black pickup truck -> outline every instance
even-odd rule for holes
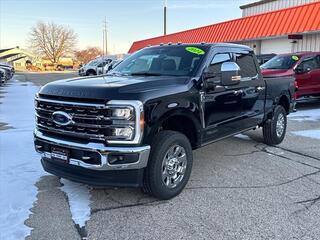
[[[295,89],[293,79],[289,78],[262,78],[257,60],[252,50],[245,46],[233,44],[172,44],[144,48],[126,59],[108,74],[97,77],[86,77],[53,82],[42,87],[35,99],[36,117],[36,128],[34,134],[35,149],[42,155],[41,161],[45,170],[57,176],[92,185],[109,186],[141,187],[146,192],[160,199],[169,199],[179,194],[188,182],[192,168],[193,161],[192,150],[208,144],[245,131],[262,127],[265,144],[273,145],[281,143],[285,135],[288,115],[294,108],[295,103],[294,94]]]

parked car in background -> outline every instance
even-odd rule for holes
[[[257,55],[257,59],[260,66],[261,65],[265,63],[277,55],[275,54],[271,53],[273,54],[265,54]]]
[[[320,96],[320,52],[297,52],[299,53],[283,54],[276,56],[261,66],[262,74],[266,77],[270,77],[293,76],[295,79],[295,83],[297,88],[296,97],[298,98],[312,96]]]
[[[42,155],[41,163],[46,171],[61,177],[93,185],[110,186],[142,187],[145,192],[160,199],[169,199],[179,194],[188,182],[191,173],[193,159],[192,150],[236,134],[261,127],[265,144],[276,145],[282,142],[286,134],[287,116],[293,109],[295,104],[294,93],[294,78],[288,77],[263,79],[255,55],[250,47],[233,44],[179,44],[148,47],[137,52],[124,60],[106,75],[92,78],[78,78],[53,82],[42,87],[35,100],[36,116],[36,128],[34,134],[35,149]]]
[[[60,71],[68,70],[72,70],[73,69],[73,65],[68,65],[58,64],[55,68],[55,70]]]
[[[115,60],[110,63],[111,64],[106,64],[103,70],[103,74],[106,74],[107,73],[114,68],[124,60],[122,59],[117,59],[119,60]]]
[[[5,73],[5,77],[6,81],[10,79],[14,76],[15,72],[14,66],[13,68],[11,65],[4,63],[0,63],[0,69],[2,69]]]
[[[0,84],[4,84],[6,81],[5,75],[5,71],[4,70],[0,68]]]
[[[107,68],[107,70],[114,60],[117,60],[113,58],[97,58],[82,66],[79,70],[79,75],[82,76],[86,76],[99,75],[104,74],[105,68]]]

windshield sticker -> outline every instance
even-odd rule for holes
[[[186,51],[199,55],[204,55],[205,53],[202,49],[195,47],[186,47]]]
[[[292,58],[294,61],[298,61],[299,59],[299,57],[295,55],[293,55]]]

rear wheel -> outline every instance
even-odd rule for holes
[[[263,132],[264,142],[269,145],[275,145],[280,144],[283,140],[285,136],[287,125],[287,113],[285,109],[281,106],[280,105],[275,108],[274,113],[272,118],[267,120],[264,124],[263,127]]]
[[[183,189],[187,183],[191,174],[193,158],[192,153],[192,149],[189,141],[186,136],[178,132],[170,131],[162,131],[156,135],[156,136],[151,147],[151,153],[144,177],[144,182],[143,191],[155,197],[163,200],[172,198],[178,195]]]

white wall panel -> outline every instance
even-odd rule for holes
[[[312,34],[307,34],[303,35],[303,39],[301,40],[297,40],[297,42],[294,46],[293,50],[297,52],[298,51],[320,51],[320,33],[314,33]]]
[[[292,43],[289,42],[293,41],[286,38],[276,38],[274,39],[262,40],[261,43],[261,54],[269,54],[274,53],[278,54],[283,53],[288,53],[292,52]]]
[[[291,43],[295,40],[290,40],[285,37],[279,38],[260,40],[237,42],[240,44],[246,45],[254,49],[256,54],[265,54],[276,53],[274,54],[289,53],[303,51],[320,51],[320,32],[318,33],[304,34],[302,40],[296,40],[296,43]]]
[[[276,10],[304,4],[313,2],[320,1],[320,0],[275,0],[277,1],[273,1],[265,3],[255,6],[250,7],[242,10],[242,16],[248,16],[255,15],[261,13],[272,11]]]

